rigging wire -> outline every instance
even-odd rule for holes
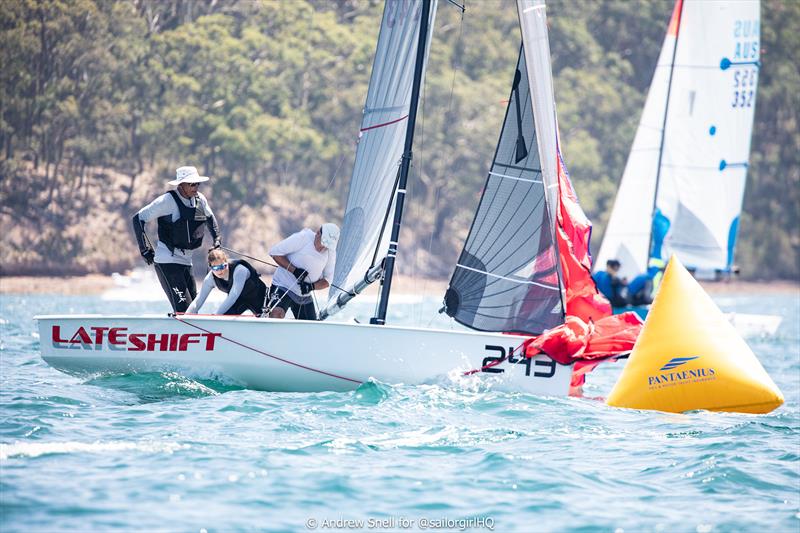
[[[286,185],[289,163],[288,159],[283,162],[283,168],[280,174],[280,180],[279,185]],[[307,63],[310,55],[311,45],[311,38],[305,38],[306,47],[303,52],[303,57],[306,68],[308,67]],[[314,9],[310,9],[308,19],[308,35],[313,35],[314,31]],[[290,127],[285,138],[289,139],[293,139],[292,135],[295,131],[298,121],[294,116]],[[303,76],[310,70],[305,68]],[[301,188],[301,191],[305,191],[305,188]]]
[[[254,257],[232,249],[224,246],[220,246],[221,249],[246,258],[277,268],[278,266],[277,264]]]
[[[453,76],[452,77],[447,109],[446,119],[451,116],[453,103],[454,87],[459,67],[458,55],[454,54]],[[459,33],[454,50],[459,50],[463,37],[464,23],[464,15],[466,8],[466,0],[463,5],[456,4],[453,0],[447,0],[461,9],[459,25]],[[434,222],[438,214],[441,197],[441,188],[437,188],[435,193],[433,210]],[[429,258],[432,254],[432,247],[434,235],[434,228],[432,224],[430,235],[428,241],[428,252]],[[447,168],[454,157],[452,147],[447,162],[443,168]],[[434,313],[428,323],[429,328],[432,323],[437,317],[439,313]],[[425,280],[423,292],[424,294],[428,282]],[[422,318],[421,304],[420,306],[420,322]]]
[[[334,182],[337,176],[348,153],[346,150],[343,150],[342,155],[336,168],[329,182],[324,191],[324,194],[327,194]]]
[[[464,4],[459,4],[453,0],[448,0],[449,3],[457,7],[461,10],[462,14],[463,16],[463,14],[466,9],[466,0],[464,0]]]
[[[260,259],[243,253],[224,246],[220,246],[220,248],[226,251],[264,264],[275,268],[279,268],[279,265],[275,264],[275,263]],[[330,282],[330,286],[349,294],[349,292],[342,288]]]
[[[324,375],[357,384],[364,383],[360,380],[337,374],[324,370],[299,363],[295,361],[277,356],[248,345],[226,336],[224,334],[214,333],[174,314],[171,317],[184,324],[209,334],[216,335],[220,338],[253,352],[283,363],[312,372]]]
[[[421,181],[423,171],[425,140],[425,128],[427,93],[427,83],[422,86],[422,104],[421,121],[418,165],[414,165],[417,175],[417,180]],[[416,245],[414,248],[414,260],[412,264],[412,268],[411,277],[413,281],[413,288],[417,291],[419,280],[419,255],[416,251]],[[412,304],[412,318],[418,312],[418,317],[415,321],[416,325],[421,323],[422,308],[427,282],[425,281],[423,285],[422,293],[423,297],[418,304]],[[416,220],[420,220],[421,211],[423,210],[422,202],[416,202],[417,215]],[[417,312],[413,311],[415,306],[417,308]]]

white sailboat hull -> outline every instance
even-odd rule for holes
[[[541,395],[568,395],[572,368],[555,362],[542,354],[531,360],[515,355],[490,369],[485,366],[522,345],[525,337],[504,334],[435,330],[402,327],[270,319],[242,316],[235,317],[194,315],[179,317],[70,315],[38,317],[43,359],[54,368],[71,374],[124,373],[172,370],[191,375],[223,377],[255,390],[295,392],[343,391],[354,389],[371,378],[387,383],[420,384],[460,378],[469,370],[483,369],[469,379],[491,379],[495,387]]]
[[[782,316],[776,315],[736,313],[732,312],[725,315],[742,337],[747,337],[751,338],[756,337],[775,336],[782,321]]]

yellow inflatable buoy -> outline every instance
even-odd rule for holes
[[[749,347],[698,283],[674,255],[668,265],[658,292],[628,361],[607,400],[609,406],[676,412],[702,409],[706,410],[751,413],[768,413],[784,403],[783,396]]]

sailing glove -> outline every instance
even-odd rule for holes
[[[295,267],[293,272],[292,272],[295,277],[298,281],[301,281],[305,279],[308,274],[308,272],[304,269],[299,268]]]
[[[221,242],[220,238],[215,238],[214,241],[212,248],[213,249],[217,249],[221,248]]]
[[[299,282],[299,287],[302,295],[307,295],[314,291],[314,287],[313,283],[311,283],[304,281]]]
[[[154,263],[154,259],[155,253],[152,248],[149,248],[144,251],[140,252],[145,261],[147,265],[151,265]]]

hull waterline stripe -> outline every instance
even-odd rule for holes
[[[359,384],[363,384],[363,381],[358,380],[342,376],[318,369],[297,363],[259,350],[241,343],[232,339],[228,338],[220,334],[220,338],[254,352],[297,367],[307,370],[325,375],[343,380]],[[177,317],[173,317],[178,321],[207,333],[212,333],[212,332]]]

